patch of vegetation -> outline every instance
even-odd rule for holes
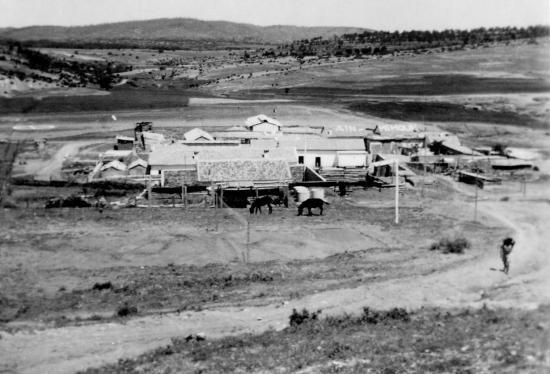
[[[309,318],[297,328],[292,326],[280,331],[269,330],[259,335],[247,334],[214,340],[209,339],[200,341],[187,338],[175,338],[169,346],[162,347],[133,359],[120,360],[117,364],[108,365],[97,369],[88,369],[84,373],[101,373],[166,372],[222,373],[253,372],[294,372],[300,370],[318,373],[424,373],[429,372],[462,373],[489,372],[543,372],[548,369],[547,356],[543,343],[547,333],[541,326],[541,320],[547,322],[550,317],[550,307],[546,306],[534,311],[481,309],[477,310],[420,310],[414,313],[408,313],[398,308],[387,311],[377,311],[375,315],[384,316],[383,323],[371,323],[369,318],[374,312],[367,308],[369,312],[358,316],[346,315],[316,319]]]
[[[465,250],[470,248],[471,244],[466,238],[462,237],[452,238],[445,238],[441,239],[437,242],[432,243],[429,249],[433,251],[435,250],[440,251],[443,253],[449,253],[464,254]]]
[[[12,61],[17,62],[31,69],[34,69],[44,73],[55,74],[59,75],[59,83],[64,86],[71,87],[81,87],[92,86],[107,90],[112,88],[113,84],[119,82],[120,78],[117,73],[131,70],[131,67],[121,63],[115,63],[104,61],[73,61],[48,55],[27,47],[16,41],[9,41],[7,44],[7,50]],[[17,77],[23,80],[27,75],[21,70],[17,70]],[[7,71],[8,77],[15,73]]]
[[[437,31],[417,30],[388,32],[384,31],[365,31],[361,33],[353,33],[327,38],[317,37],[310,39],[304,39],[265,50],[264,56],[293,56],[297,57],[314,56],[326,56],[347,57],[367,55],[380,55],[396,53],[405,51],[420,52],[437,48],[447,50],[463,49],[468,46],[473,47],[495,43],[507,42],[524,39],[534,43],[536,38],[550,35],[550,26],[531,26],[526,28],[507,27],[481,28],[466,30],[449,30]]]
[[[138,308],[135,306],[125,303],[124,305],[118,308],[116,312],[116,316],[121,317],[127,317],[132,316],[138,314]]]
[[[183,89],[141,88],[136,89],[123,86],[119,86],[112,89],[109,95],[73,96],[57,96],[45,97],[40,100],[35,98],[29,97],[0,98],[0,114],[15,113],[58,113],[102,111],[114,111],[138,109],[178,108],[187,106],[188,100],[189,92]]]
[[[305,307],[301,312],[299,312],[295,309],[293,309],[292,313],[289,318],[289,325],[292,327],[296,328],[301,325],[305,323],[307,323],[318,320],[318,317],[321,312],[319,309],[319,311],[310,313]]]
[[[354,103],[349,106],[350,109],[379,117],[403,120],[451,122],[473,122],[518,125],[532,127],[542,127],[547,125],[543,122],[534,119],[529,116],[510,111],[480,110],[474,110],[458,104],[443,102],[368,102]],[[492,91],[497,92],[510,90],[519,92],[530,89],[550,90],[550,86],[534,80],[520,84],[515,84],[509,80],[501,80],[477,78],[462,76],[458,76],[453,79],[447,79],[446,84],[444,79],[432,77],[423,82],[415,83],[406,87],[399,84],[390,84],[374,89],[391,93],[402,90],[406,90],[407,94],[435,94],[435,91],[447,91],[451,90],[455,93],[476,92],[483,91],[487,93]],[[463,81],[465,85],[459,85],[451,82]],[[436,88],[436,81],[441,81],[441,85]]]

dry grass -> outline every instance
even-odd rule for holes
[[[88,369],[85,373],[185,372],[196,373],[290,372],[317,373],[468,373],[489,372],[512,373],[542,373],[549,369],[547,345],[548,335],[545,328],[550,320],[550,308],[546,306],[530,312],[513,310],[425,310],[412,313],[397,309],[383,312],[378,311],[376,320],[372,318],[374,312],[368,309],[360,316],[345,315],[325,318],[309,318],[304,322],[281,331],[269,331],[259,335],[244,335],[214,340],[199,341],[182,338],[173,339],[172,344],[141,356],[97,369]]]

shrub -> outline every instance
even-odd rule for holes
[[[103,290],[112,289],[113,287],[112,283],[109,280],[108,282],[100,283],[95,283],[92,288],[92,290]]]
[[[124,304],[124,305],[118,308],[116,314],[119,317],[125,317],[133,315],[135,315],[139,312],[138,311],[137,307],[128,305],[129,304]]]
[[[319,311],[310,313],[305,307],[301,312],[299,312],[294,308],[289,318],[289,323],[291,327],[297,327],[302,324],[313,321],[313,320],[317,320],[320,313],[321,313],[320,309]]]
[[[463,254],[465,250],[470,248],[471,246],[470,242],[466,238],[460,237],[452,239],[446,238],[441,239],[437,242],[432,243],[429,250],[438,250],[444,253],[454,253]]]
[[[385,322],[389,320],[400,320],[406,322],[410,322],[410,315],[405,308],[393,308],[387,311],[380,311],[372,310],[368,307],[363,307],[363,314],[361,320],[369,324],[376,324],[380,322]]]

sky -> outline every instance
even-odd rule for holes
[[[84,25],[144,19],[185,17],[207,20],[223,20],[261,25],[342,26],[360,27],[381,30],[408,30],[413,29],[432,30],[449,28],[468,29],[477,27],[508,26],[525,26],[539,24],[550,24],[550,0],[0,0],[0,27],[21,27],[35,25]]]

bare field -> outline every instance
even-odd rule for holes
[[[271,303],[274,299],[283,300],[326,290],[439,271],[457,262],[464,263],[483,255],[482,249],[490,244],[490,236],[500,236],[503,229],[496,226],[477,226],[468,221],[458,204],[450,214],[439,215],[435,206],[418,206],[416,192],[410,191],[402,197],[402,225],[393,225],[392,193],[375,192],[373,196],[383,200],[381,205],[370,207],[356,205],[354,200],[368,197],[358,190],[353,200],[344,200],[334,197],[325,217],[296,217],[295,209],[277,209],[273,215],[251,216],[245,209],[221,210],[142,209],[106,211],[101,213],[92,209],[28,210],[8,212],[1,248],[4,307],[3,320],[51,320],[64,316],[112,315],[123,301],[137,306],[142,313],[166,309],[193,309],[229,303]],[[456,257],[433,254],[427,250],[436,237],[451,237],[462,231],[467,231],[475,249],[465,255]],[[113,288],[103,292],[92,290],[94,283],[112,282]],[[426,190],[425,205],[432,205],[437,191]],[[236,218],[235,214],[249,221],[250,233]],[[22,225],[31,228],[23,236],[18,228]]]
[[[343,200],[327,189],[330,204],[324,216],[296,217],[296,208],[276,208],[272,215],[252,216],[244,209],[139,208],[98,211],[94,209],[24,209],[0,211],[0,371],[30,373],[52,372],[68,373],[123,361],[117,365],[103,367],[100,372],[157,372],[202,370],[206,372],[361,372],[372,367],[376,373],[389,368],[395,372],[544,372],[549,366],[547,306],[549,302],[548,213],[548,75],[549,52],[546,41],[540,45],[505,46],[431,55],[305,64],[287,72],[273,66],[218,66],[203,73],[220,82],[197,88],[170,91],[168,82],[149,79],[146,71],[137,76],[148,89],[119,87],[89,111],[84,97],[57,100],[50,113],[13,113],[0,116],[0,136],[13,139],[51,138],[45,155],[16,166],[16,172],[39,174],[45,178],[57,173],[65,156],[99,152],[98,142],[111,142],[115,134],[130,134],[135,121],[153,120],[158,130],[177,133],[193,127],[212,128],[242,125],[246,117],[259,113],[271,114],[286,125],[372,128],[382,122],[392,122],[394,107],[420,104],[420,114],[411,109],[398,111],[399,119],[457,132],[467,145],[500,144],[530,148],[539,152],[540,179],[529,182],[525,195],[514,178],[501,186],[479,191],[478,221],[473,222],[475,189],[438,177],[435,184],[405,191],[401,196],[400,224],[394,224],[393,190],[356,190]],[[76,188],[25,187],[13,193],[36,207],[53,194],[70,194]],[[510,277],[501,273],[497,246],[505,234],[517,237]],[[465,237],[472,245],[464,254],[446,254],[429,250],[431,244],[441,238]],[[321,320],[296,329],[287,329],[292,308],[322,309]],[[376,325],[361,314],[363,306],[378,309],[406,308],[410,320],[382,316]],[[349,105],[366,102],[387,107],[364,113],[353,112]],[[107,102],[117,95],[130,103],[129,90],[141,97],[130,108],[122,101]],[[182,336],[205,333],[207,341],[184,343]],[[214,97],[213,101],[187,103],[187,97]],[[220,103],[217,98],[247,99]],[[117,315],[126,306],[130,316]],[[100,53],[90,52],[91,58],[101,58]],[[480,107],[466,112],[465,105]]]

